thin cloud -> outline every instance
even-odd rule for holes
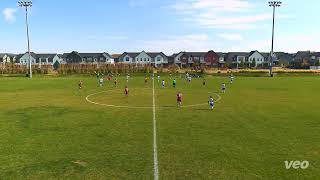
[[[87,37],[87,39],[92,40],[125,40],[130,39],[126,36],[112,35],[103,35],[101,36],[91,35]]]
[[[164,52],[168,54],[176,53],[182,51],[207,51],[211,49],[218,50],[220,49],[220,44],[216,43],[212,45],[212,42],[207,34],[189,34],[191,35],[173,36],[165,38],[154,39],[140,42],[142,44],[142,48],[148,51],[160,51]]]
[[[260,27],[260,23],[272,19],[272,13],[261,13],[259,14],[253,13],[256,8],[259,8],[258,4],[252,3],[246,0],[178,0],[173,4],[169,6],[178,16],[179,19],[188,23],[196,24],[203,28],[223,29],[246,30],[251,29],[255,29]],[[290,18],[289,16],[279,15],[278,14],[277,18]]]
[[[219,34],[218,37],[219,37],[226,40],[235,41],[242,41],[244,38],[239,34],[235,34],[221,33],[223,34]]]
[[[6,21],[9,22],[14,22],[16,19],[16,15],[15,17],[17,10],[18,9],[10,8],[5,8],[2,12]]]

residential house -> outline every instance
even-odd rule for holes
[[[0,64],[13,63],[15,60],[15,55],[13,54],[1,53],[0,56]]]
[[[124,52],[119,58],[119,63],[129,64],[136,63],[135,60],[136,62],[136,57],[141,53],[133,52],[131,52],[127,53],[129,52]]]
[[[112,58],[113,58],[115,63],[118,63],[119,61],[119,57],[123,54],[112,54]]]
[[[255,67],[258,67],[256,66],[261,65],[265,63],[265,56],[256,50],[255,51],[251,51],[248,58],[246,59],[245,64],[246,62],[249,66],[250,68],[252,64],[255,63]]]
[[[320,62],[320,52],[312,52],[311,55],[311,59],[313,67],[314,66],[319,66]]]
[[[31,52],[30,55],[30,59],[32,63],[32,64],[39,65],[52,65],[57,62],[60,63],[61,63],[62,60],[58,54],[37,54],[33,52]],[[21,54],[17,56],[17,62],[18,64],[27,65],[29,62],[29,54],[27,53],[23,54]]]
[[[231,64],[237,68],[239,68],[239,66],[241,63],[245,63],[245,62],[249,56],[250,54],[251,53],[243,52],[229,52],[226,57],[226,62],[227,62]]]
[[[217,53],[219,57],[219,63],[221,67],[224,67],[226,62],[227,54],[228,53],[217,52]]]
[[[168,56],[168,65],[174,65],[175,63],[174,62],[176,54],[172,54],[174,55]]]
[[[164,53],[160,52],[147,52],[144,51],[140,52],[126,52],[122,54],[119,58],[119,62],[121,63],[128,64],[136,64],[136,65],[140,64],[147,65],[145,64],[150,64],[156,67],[163,66],[168,64],[168,58]]]
[[[62,59],[67,63],[71,63],[88,64],[114,64],[114,60],[112,56],[109,54],[105,52],[103,53],[80,53],[76,51],[74,51],[70,53],[65,53],[62,55]]]
[[[277,52],[275,53],[276,57],[277,61],[278,61],[278,65],[282,67],[284,67],[290,64],[293,60],[293,55],[288,53],[282,52]]]
[[[56,63],[57,63],[61,64],[62,60],[58,54],[36,54],[36,63],[34,63],[41,66],[42,65],[52,65]]]
[[[152,60],[152,58],[149,54],[144,51],[140,52],[133,60],[133,63],[140,64],[151,64]]]
[[[164,53],[160,52],[148,52],[147,54],[152,58],[151,63],[152,65],[153,63],[154,67],[160,67],[167,66],[169,62],[167,61],[169,61],[167,56]]]
[[[293,60],[297,62],[301,62],[305,61],[309,62],[311,59],[311,52],[309,51],[298,51],[294,56]]]
[[[215,66],[219,65],[219,58],[220,58],[218,54],[211,50],[212,51],[204,52],[182,52],[173,55],[174,57],[174,63],[182,67],[182,66],[186,65],[190,66],[197,65],[201,65],[201,64],[209,66]]]
[[[15,62],[22,65],[26,65],[29,64],[29,59],[33,65],[34,64],[36,63],[37,56],[34,52],[30,52],[30,56],[29,57],[29,53],[19,54],[17,57],[17,61]]]
[[[182,67],[182,66],[187,64],[187,61],[186,60],[182,61],[181,58],[181,56],[185,53],[183,52],[179,52],[181,53],[174,54],[172,55],[174,59],[174,64],[179,66]]]

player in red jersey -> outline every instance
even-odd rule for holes
[[[115,87],[117,87],[117,79],[115,79],[114,82]]]
[[[129,91],[128,87],[126,85],[125,87],[125,96],[128,97]]]
[[[177,97],[177,101],[178,107],[181,107],[182,105],[182,93],[180,92],[178,92]]]

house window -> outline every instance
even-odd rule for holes
[[[125,58],[128,63],[130,60],[130,59],[131,58],[127,57]]]
[[[157,60],[158,62],[161,61],[161,57],[158,57]]]

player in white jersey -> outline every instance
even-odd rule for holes
[[[160,75],[157,76],[158,80],[158,84],[160,81]]]
[[[230,75],[230,83],[233,84],[234,78],[234,76],[232,75]]]
[[[226,89],[226,84],[224,82],[221,87],[222,93],[225,93]]]
[[[129,81],[130,76],[131,75],[127,74],[126,78],[127,84]]]
[[[191,83],[192,77],[190,76],[188,76],[188,82]]]
[[[212,96],[210,96],[209,99],[208,104],[209,102],[210,108],[212,111],[214,108],[214,100]]]
[[[162,88],[165,88],[165,80],[162,80]]]
[[[104,80],[101,76],[99,80],[99,86],[102,87],[104,82]]]

